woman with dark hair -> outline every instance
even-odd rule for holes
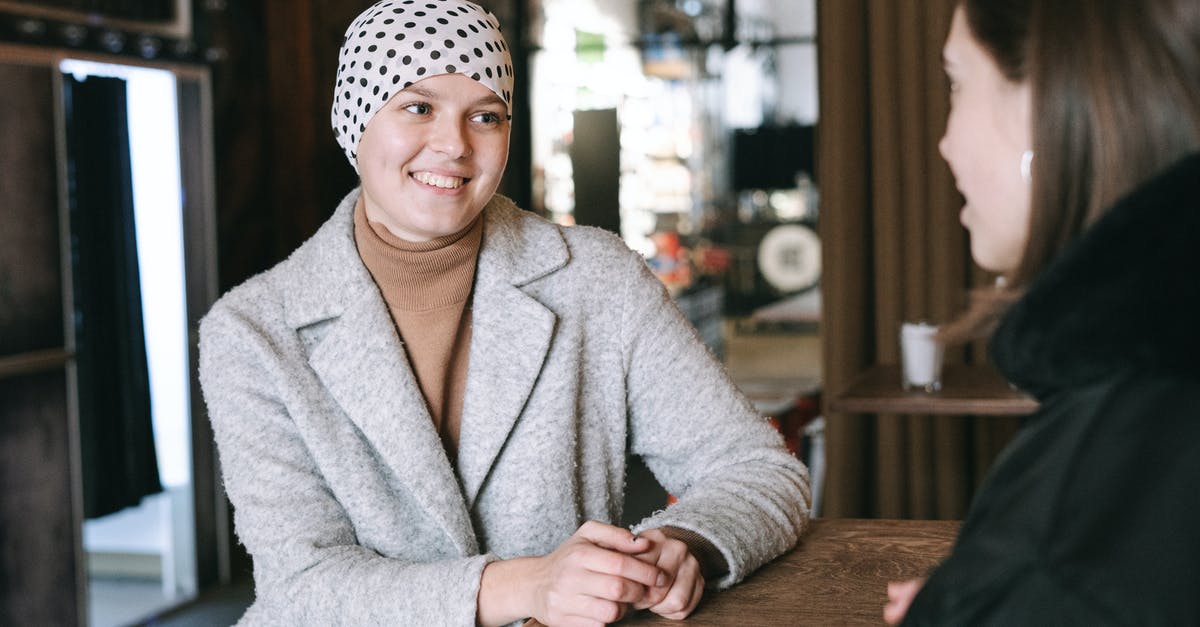
[[[531,616],[549,625],[600,625],[638,608],[678,620],[693,611],[707,587],[728,587],[793,545],[808,520],[808,473],[705,349],[641,257],[601,229],[552,225],[496,194],[508,155],[514,79],[511,57],[495,16],[466,0],[381,0],[351,23],[341,49],[331,112],[333,131],[360,180],[318,232],[286,260],[224,295],[200,325],[200,374],[239,537],[253,558],[256,600],[241,622],[246,625],[502,625]],[[639,455],[678,501],[627,529],[620,526],[628,455]]]
[[[973,259],[1000,278],[946,334],[949,341],[990,334],[989,354],[1001,373],[1040,402],[988,476],[969,511],[951,556],[926,580],[891,584],[885,620],[908,625],[1200,624],[1200,348],[1200,56],[1200,3],[1190,0],[966,0],[957,7],[943,53],[951,91],[951,110],[940,148],[966,201],[960,218],[970,234]]]

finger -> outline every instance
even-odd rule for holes
[[[564,618],[572,618],[585,623],[593,621],[602,624],[617,622],[625,614],[625,604],[591,597],[585,597],[581,596],[576,599],[572,606],[567,612],[570,616]]]
[[[631,580],[619,576],[588,573],[580,578],[576,589],[580,594],[603,600],[624,603],[632,603],[637,601],[645,595],[645,586]]]
[[[695,558],[686,544],[678,540],[664,538],[657,565],[667,576],[668,581],[662,585],[669,586],[673,585],[673,581],[677,574],[686,568],[691,568],[699,573],[699,563]]]
[[[670,592],[676,581],[676,577],[672,576],[670,572],[664,570],[663,585],[650,586],[645,589],[645,593],[642,600],[634,605],[639,609],[654,608],[664,601]]]
[[[691,600],[689,604],[684,611],[684,617],[685,617],[694,611],[703,597],[706,582],[703,576],[698,574],[694,586],[695,586]]]
[[[663,536],[657,566],[662,570],[664,577],[661,585],[656,585],[648,589],[645,599],[641,603],[637,604],[639,609],[651,608],[660,604],[667,596],[674,585],[680,571],[687,569],[699,576],[699,567],[698,563],[685,544],[676,540],[669,539]]]
[[[695,607],[692,603],[693,598],[696,594],[697,584],[702,587],[703,583],[703,578],[699,572],[698,564],[693,559],[682,565],[676,576],[675,581],[661,602],[650,608],[654,612],[667,618],[675,619],[680,616],[685,616],[690,607]]]
[[[889,582],[887,588],[889,598],[910,598],[916,594],[919,590],[923,583],[923,579],[914,579],[910,580],[895,582]]]
[[[898,625],[903,618],[904,612],[900,609],[895,601],[889,600],[885,605],[883,609],[883,620],[888,625]]]
[[[907,604],[901,602],[893,599],[888,601],[883,610],[883,617],[885,622],[889,625],[898,625],[903,619],[907,611]]]
[[[643,610],[657,606],[666,596],[671,588],[664,586],[647,587],[641,599],[633,603],[634,608],[638,610]]]
[[[582,564],[584,568],[590,572],[621,577],[647,587],[659,585],[666,580],[660,568],[653,564],[649,564],[634,557],[593,545],[585,550]]]
[[[900,582],[890,582],[888,585],[888,599],[894,602],[905,610],[919,591],[925,581],[919,579]]]
[[[647,541],[639,546],[640,550],[639,554],[661,551],[664,545],[671,540],[658,529],[648,529],[643,531],[637,536],[642,540]]]
[[[885,606],[883,612],[885,622],[892,625],[900,623],[906,614],[912,601],[924,583],[924,579],[915,579],[901,582],[890,582],[887,587],[888,601]]]
[[[576,536],[581,537],[598,546],[627,553],[642,551],[646,550],[650,544],[648,540],[638,537],[627,529],[595,521],[586,521],[576,532]]]
[[[705,581],[702,577],[698,575],[694,583],[690,599],[685,607],[679,612],[664,615],[664,617],[673,620],[682,620],[686,618],[695,610],[703,596]]]

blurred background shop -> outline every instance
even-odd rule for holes
[[[597,2],[545,0],[530,48],[533,184],[530,208],[559,222],[595,225],[618,232],[632,248],[643,253],[716,352],[723,355],[726,341],[720,322],[723,313],[737,319],[750,318],[768,305],[812,291],[805,302],[817,310],[821,250],[814,229],[819,211],[813,164],[813,129],[817,119],[815,13],[813,0],[746,0],[732,4],[718,0]]]
[[[195,324],[219,294],[278,262],[316,231],[356,180],[326,123],[344,27],[372,0],[0,0],[0,507],[0,625],[222,624],[239,616],[248,599],[249,560],[235,539],[196,376]],[[517,80],[511,153],[501,192],[552,221],[608,228],[641,253],[731,375],[814,471],[818,511],[840,516],[959,516],[1007,425],[828,414],[828,389],[841,389],[867,367],[895,362],[895,323],[902,317],[949,316],[963,288],[988,280],[972,269],[955,216],[959,202],[935,148],[944,115],[939,53],[952,2],[769,0],[476,0],[497,14],[513,51]],[[628,514],[661,507],[667,497],[634,461]]]

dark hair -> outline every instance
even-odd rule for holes
[[[1005,276],[1004,286],[973,295],[974,304],[963,318],[948,326],[948,341],[987,334],[1006,308],[1055,255],[1121,197],[1185,155],[1200,148],[1200,1],[1184,0],[962,0],[961,5],[973,38],[986,50],[1009,81],[1030,83],[1033,148],[1030,230],[1024,253],[1016,268]]]

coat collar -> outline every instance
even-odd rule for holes
[[[1025,295],[1008,311],[993,336],[990,351],[999,369],[1019,387],[1042,398],[1056,390],[1092,382],[1131,368],[1200,376],[1200,248],[1200,154],[1193,154],[1174,165],[1115,204],[1110,211],[1062,251],[1034,281]]]
[[[285,295],[285,319],[298,333],[316,336],[309,362],[332,396],[378,452],[382,460],[466,556],[479,551],[469,512],[537,380],[550,345],[556,319],[552,312],[520,288],[565,266],[570,256],[559,228],[515,207],[509,199],[496,195],[484,209],[484,229],[472,301],[472,335],[456,475],[444,452],[384,300],[359,257],[353,240],[353,210],[359,194],[357,189],[343,200],[331,218],[282,265],[282,274],[293,278]]]
[[[353,236],[353,211],[361,190],[356,188],[341,201],[330,219],[283,263],[286,274],[304,273],[308,278],[286,293],[285,316],[290,327],[300,328],[343,315],[346,305],[368,292],[377,292],[377,288],[358,255]],[[519,287],[562,268],[569,260],[568,249],[557,227],[518,208],[509,198],[496,194],[484,208],[484,235],[478,263],[480,272],[487,276],[477,278]]]

